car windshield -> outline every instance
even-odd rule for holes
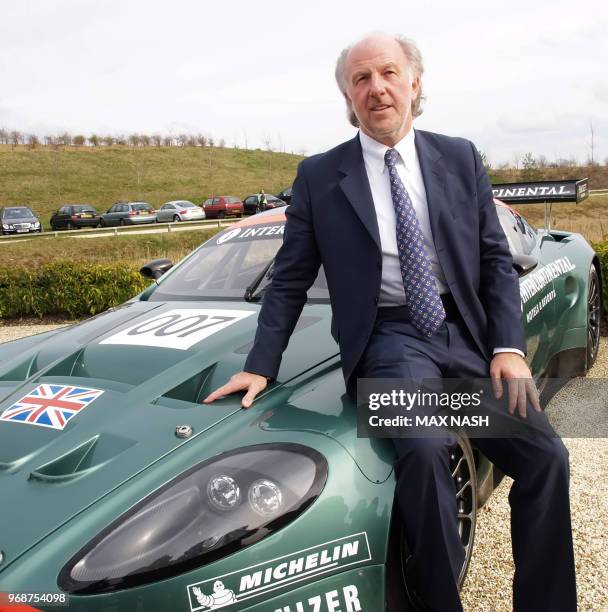
[[[96,211],[91,206],[85,205],[75,205],[74,207],[73,205],[73,210],[75,213],[84,212],[90,212],[95,213]]]
[[[234,299],[243,300],[246,291],[275,256],[282,243],[284,221],[272,222],[250,226],[230,228],[216,235],[200,247],[187,259],[164,277],[158,281],[158,285],[149,298],[151,301],[210,299]],[[328,302],[329,298],[325,276],[322,268],[308,294],[308,302]],[[264,287],[271,281],[265,277],[256,290],[257,295],[263,294]]]
[[[152,208],[151,204],[145,203],[134,203],[133,205],[132,203],[132,208],[136,210],[148,210]]]
[[[8,208],[4,210],[3,219],[15,219],[27,217],[33,217],[35,216],[29,208],[25,207],[18,208]]]
[[[188,201],[182,201],[175,203],[179,206],[185,208],[198,208],[198,206]]]

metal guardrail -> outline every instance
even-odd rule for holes
[[[217,226],[219,230],[223,227],[229,226],[241,220],[241,218],[231,219],[213,219],[198,221],[186,221],[163,223],[155,223],[136,225],[130,225],[100,228],[86,228],[67,230],[51,230],[40,233],[23,233],[0,236],[0,241],[39,238],[47,238],[63,236],[80,237],[84,236],[91,237],[97,237],[127,235],[131,234],[136,235],[143,233],[163,233],[166,227],[166,232],[194,230],[212,226]]]

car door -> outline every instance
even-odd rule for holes
[[[522,315],[527,341],[527,360],[533,373],[538,373],[550,356],[550,349],[556,324],[556,295],[554,283],[550,276],[545,274],[545,266],[542,260],[541,237],[524,218],[515,211],[505,206],[498,206],[497,210],[501,224],[506,235],[514,262],[514,266],[519,275]]]

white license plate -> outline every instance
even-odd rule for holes
[[[17,233],[27,233],[30,231],[27,229],[16,229]]]

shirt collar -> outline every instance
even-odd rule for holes
[[[389,147],[375,140],[360,130],[359,135],[364,159],[365,163],[376,169],[378,172],[383,173],[386,169],[384,158],[385,154]],[[412,128],[393,148],[399,152],[402,161],[406,166],[411,168],[416,159],[415,138],[415,130]]]

